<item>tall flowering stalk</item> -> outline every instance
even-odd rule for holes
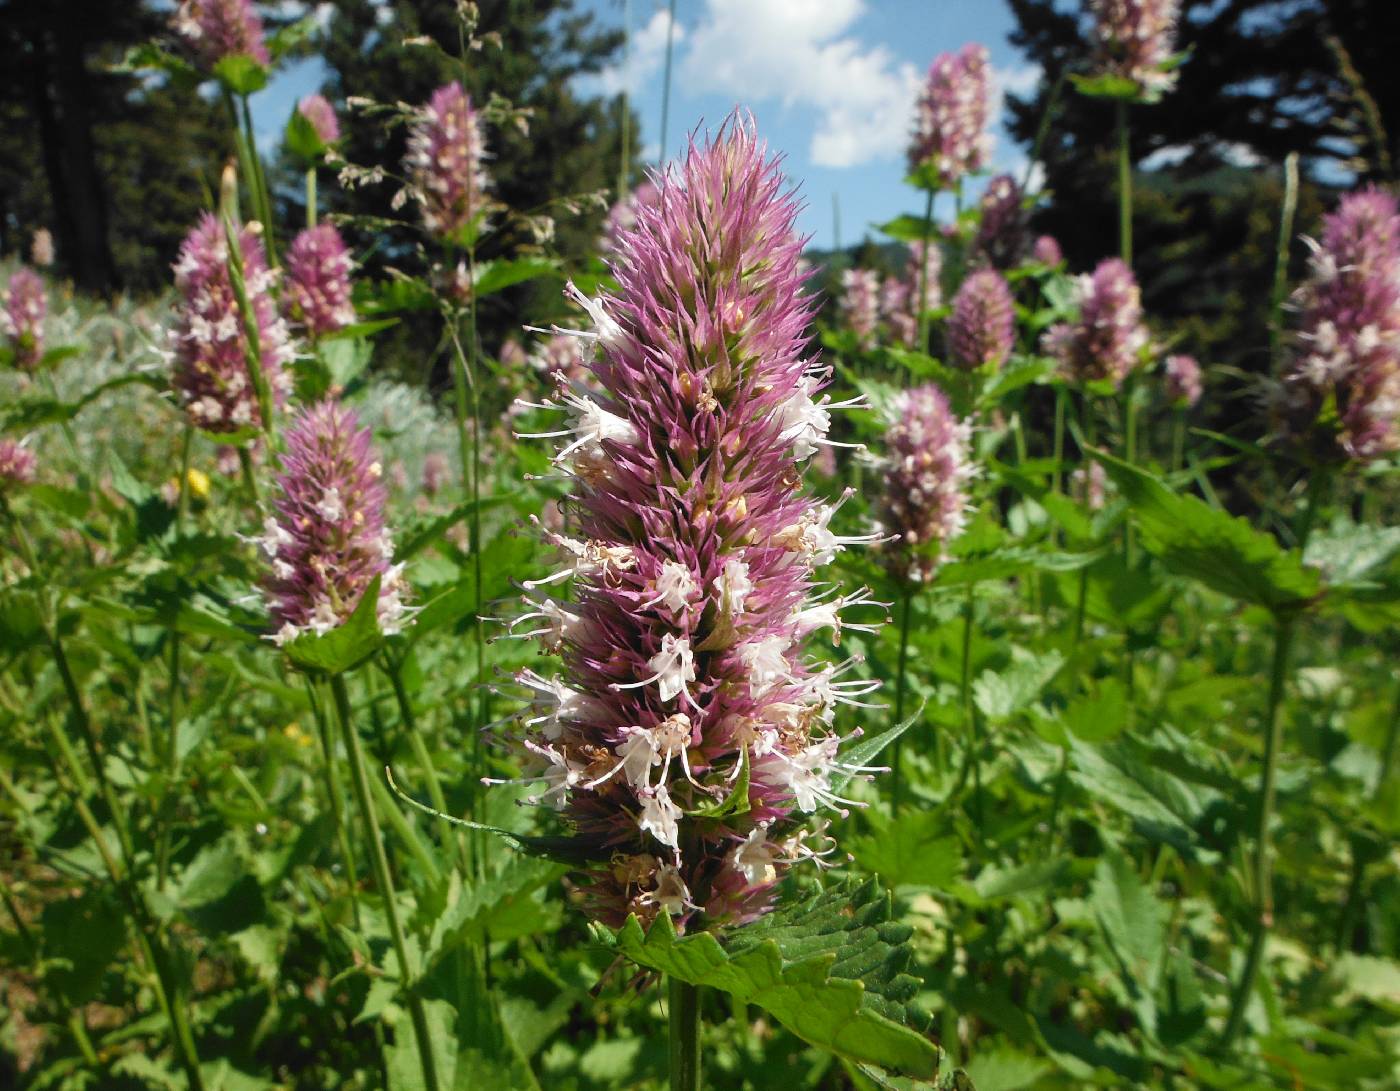
[[[405,164],[410,174],[411,191],[420,204],[423,223],[428,232],[443,241],[461,242],[484,207],[488,177],[484,169],[485,141],[479,116],[461,83],[453,82],[436,89],[410,130]]]
[[[748,122],[737,118],[663,179],[658,203],[638,209],[636,227],[623,235],[613,271],[621,286],[615,299],[588,302],[596,323],[598,399],[564,391],[559,405],[570,414],[555,461],[574,477],[579,538],[550,535],[567,564],[535,589],[572,577],[576,593],[570,602],[544,595],[526,600],[545,648],[562,656],[564,673],[552,679],[525,672],[517,679],[536,695],[523,746],[540,772],[535,800],[558,808],[599,861],[586,880],[593,915],[615,926],[631,913],[648,922],[663,911],[690,930],[753,919],[772,905],[779,878],[793,862],[817,855],[804,820],[810,812],[847,804],[830,789],[832,776],[860,772],[840,762],[833,715],[879,683],[840,677],[851,665],[818,665],[803,654],[805,636],[871,626],[844,621],[842,608],[869,603],[864,591],[844,597],[815,593],[814,572],[852,541],[830,530],[834,507],[814,502],[799,491],[801,465],[824,441],[832,402],[819,394],[827,373],[803,355],[813,304],[800,291],[797,203]]]
[[[319,338],[354,323],[356,316],[351,297],[350,272],[353,264],[348,250],[337,229],[329,224],[321,224],[306,229],[297,235],[288,249],[286,257],[286,282],[283,302],[287,317],[301,326],[311,338]]]
[[[1002,174],[989,181],[980,201],[981,218],[972,244],[970,258],[973,264],[985,264],[999,270],[1012,269],[1021,262],[1027,247],[1027,218],[1021,188],[1010,175]]]
[[[1000,366],[1009,355],[1014,343],[1014,301],[1005,279],[993,269],[981,269],[974,272],[966,279],[953,300],[952,311],[948,321],[948,341],[952,363],[966,369]]]
[[[1164,393],[1168,401],[1175,406],[1186,408],[1193,407],[1201,398],[1203,391],[1202,372],[1199,364],[1193,356],[1182,354],[1174,354],[1168,356],[1164,362]]]
[[[251,0],[183,0],[176,11],[173,24],[175,30],[203,66],[210,71],[226,57],[247,56],[264,66],[269,65],[270,57],[266,46],[262,19]]]
[[[386,495],[381,464],[373,452],[370,429],[361,426],[353,411],[331,400],[302,410],[288,428],[272,508],[258,542],[269,566],[262,588],[275,630],[272,638],[279,646],[307,633],[324,634],[348,620],[368,586],[377,576],[380,580],[377,617],[381,632],[395,633],[404,625],[406,588],[401,565],[393,564],[393,543],[384,518]]]
[[[1336,211],[1325,217],[1320,240],[1312,244],[1311,274],[1294,297],[1302,316],[1295,349],[1273,397],[1282,430],[1297,442],[1309,444],[1313,456],[1324,461],[1371,461],[1400,449],[1400,218],[1395,197],[1373,188],[1345,196]]]
[[[1032,255],[1036,261],[1044,265],[1052,267],[1060,265],[1064,260],[1064,256],[1057,239],[1049,235],[1040,235],[1032,245]]]
[[[183,242],[174,270],[178,299],[175,324],[170,334],[174,358],[172,386],[192,425],[208,432],[228,434],[269,425],[263,417],[258,386],[265,385],[270,405],[281,405],[290,389],[291,377],[286,368],[295,354],[285,322],[279,317],[272,292],[278,276],[269,268],[259,235],[247,225],[237,233],[245,311],[240,305],[225,227],[215,215],[207,212]]]
[[[948,190],[955,188],[966,175],[980,171],[986,164],[991,154],[991,137],[987,130],[989,114],[989,56],[985,46],[970,42],[955,53],[944,53],[935,58],[917,104],[914,134],[908,152],[909,172],[914,175],[926,175],[930,183],[926,188]]]
[[[1117,388],[1137,366],[1148,341],[1138,285],[1130,269],[1120,259],[1104,259],[1092,274],[1080,277],[1076,287],[1080,313],[1076,321],[1053,325],[1044,335],[1043,345],[1047,353],[1058,360],[1062,376],[1072,383],[1107,381]]]
[[[855,268],[844,271],[841,278],[842,294],[839,303],[839,312],[846,326],[854,333],[858,345],[863,348],[873,347],[880,311],[881,296],[879,276],[874,270]]]
[[[886,486],[881,501],[883,529],[891,534],[894,541],[882,548],[882,560],[900,587],[899,648],[896,671],[895,722],[903,722],[907,677],[907,657],[913,605],[918,589],[932,579],[948,545],[964,528],[968,503],[968,486],[976,470],[969,456],[971,428],[955,417],[944,393],[931,383],[900,393],[894,405],[894,418],[886,434],[886,452],[882,460]],[[902,797],[901,742],[896,739],[893,756],[893,806],[898,811]]]
[[[0,320],[17,368],[29,372],[36,371],[44,353],[44,323],[47,313],[47,296],[43,280],[36,272],[26,267],[20,267],[11,275],[3,296]]]

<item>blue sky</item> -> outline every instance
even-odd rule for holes
[[[1004,0],[677,0],[671,104],[666,151],[676,155],[693,127],[720,122],[736,104],[751,111],[771,149],[785,153],[788,173],[799,184],[808,204],[801,226],[819,248],[833,243],[833,197],[839,198],[842,244],[850,245],[899,212],[919,210],[920,197],[903,185],[903,157],[914,95],[932,57],[972,40],[987,45],[1000,87],[1020,93],[1035,86],[1040,73],[1006,40],[1014,21]],[[660,153],[664,49],[668,24],[666,0],[578,0],[578,6],[609,26],[621,26],[630,9],[631,46],[629,62],[578,82],[581,94],[615,94],[626,87],[641,120],[640,147],[653,162]],[[312,60],[285,71],[254,103],[258,130],[277,134],[296,99],[319,83],[319,65]],[[1021,173],[1026,157],[997,126],[995,167]]]

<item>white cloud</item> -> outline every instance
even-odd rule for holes
[[[814,164],[845,168],[900,153],[908,139],[919,75],[912,64],[901,62],[884,46],[866,46],[847,33],[865,9],[862,0],[707,0],[680,68],[688,91],[723,93],[744,104],[774,99],[786,106],[814,109],[819,116],[808,149]]]
[[[583,81],[589,88],[605,96],[615,96],[625,90],[629,95],[636,95],[661,68],[664,62],[668,25],[671,18],[666,10],[656,11],[647,24],[631,36],[628,55],[625,61],[602,69],[596,76]],[[677,21],[674,34],[674,43],[678,46],[685,36],[685,26]]]

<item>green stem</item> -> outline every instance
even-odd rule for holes
[[[306,206],[307,213],[306,220],[308,229],[317,225],[317,184],[316,169],[313,165],[307,170],[305,180]]]
[[[624,201],[628,198],[629,188],[631,152],[631,117],[629,96],[625,86],[620,94],[621,110],[620,125],[621,129],[620,152],[617,186],[617,201]],[[624,46],[623,70],[627,71],[630,67],[631,37],[631,0],[624,0]]]
[[[1270,346],[1272,365],[1276,373],[1280,366],[1284,325],[1290,248],[1293,234],[1299,185],[1298,154],[1293,152],[1286,157],[1284,165],[1284,194],[1276,248],[1274,277],[1271,295],[1270,322]]]
[[[668,998],[670,1091],[699,1091],[701,1084],[700,1027],[699,987],[685,983],[674,977],[668,977]]]
[[[306,678],[306,687],[321,746],[328,798],[351,899],[352,914],[358,931],[360,927],[359,883],[353,848],[344,816],[344,809],[336,769],[333,743],[321,702],[311,679]]]
[[[1118,180],[1120,255],[1124,263],[1131,268],[1133,257],[1132,226],[1132,167],[1129,137],[1128,102],[1119,99],[1116,103],[1116,123],[1118,143]]]
[[[408,738],[416,760],[427,783],[428,794],[434,808],[439,814],[449,815],[448,806],[430,753],[418,726],[417,719],[403,681],[400,665],[387,656],[383,660],[383,668],[390,680],[402,725]],[[465,875],[468,868],[468,859],[460,832],[446,819],[442,819],[443,835],[454,844],[459,863]]]
[[[414,979],[414,969],[408,958],[407,943],[400,920],[386,852],[371,797],[371,790],[359,737],[352,722],[351,707],[343,676],[333,675],[330,682],[352,775],[352,784],[370,852],[373,873],[399,966],[402,993],[406,996],[423,1073],[426,1091],[438,1091],[439,1086],[424,1004]]]
[[[661,117],[659,150],[658,159],[664,163],[667,155],[667,143],[670,97],[671,93],[676,0],[669,0],[667,33],[664,63],[662,110]]]
[[[263,227],[263,240],[269,266],[275,268],[279,264],[275,239],[275,228],[269,188],[261,159],[258,152],[248,95],[241,95],[240,99],[243,125],[253,174],[252,182],[257,192],[260,209],[259,218]]]
[[[974,612],[973,585],[968,582],[964,601],[962,634],[960,656],[960,699],[963,715],[965,743],[971,756],[975,803],[979,826],[983,819],[983,805],[980,772],[980,748],[975,713],[971,697],[971,652]]]
[[[1055,106],[1057,105],[1067,77],[1066,73],[1062,71],[1053,84],[1037,127],[1031,154],[1026,164],[1021,187],[1023,191],[1028,190],[1035,164],[1039,162],[1049,130]]]
[[[1272,862],[1271,829],[1275,805],[1278,756],[1282,745],[1283,720],[1281,714],[1282,702],[1295,623],[1291,616],[1276,616],[1274,643],[1265,725],[1265,744],[1258,799],[1258,819],[1253,877],[1256,911],[1249,948],[1241,977],[1234,994],[1228,1020],[1222,1035],[1222,1045],[1228,1048],[1241,1029],[1249,999],[1254,990],[1268,933],[1273,923]]]
[[[255,508],[261,508],[262,503],[260,490],[248,448],[240,445],[237,449],[242,474],[251,499]]]
[[[1174,415],[1171,463],[1171,470],[1173,474],[1179,472],[1183,464],[1184,458],[1186,423],[1186,408],[1178,407]]]
[[[927,352],[929,347],[929,321],[926,303],[928,298],[927,289],[927,278],[928,262],[926,253],[921,256],[918,283],[918,294],[914,305],[918,308],[918,348],[920,352]],[[931,239],[935,191],[930,187],[926,193],[926,201],[923,220],[921,242],[926,251],[932,244]]]
[[[894,721],[897,725],[903,722],[907,682],[907,657],[913,596],[906,583],[902,588],[902,606],[899,630],[899,644],[896,679]],[[902,736],[894,740],[891,765],[892,777],[892,811],[897,814],[901,806],[903,791],[902,768]]]
[[[1373,798],[1378,797],[1388,778],[1400,745],[1400,686],[1397,686],[1396,695],[1390,718],[1385,745],[1380,758],[1380,762],[1373,794]]]

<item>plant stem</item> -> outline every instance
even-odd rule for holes
[[[667,141],[672,75],[676,0],[669,0],[667,32],[664,65],[662,108],[658,160],[664,163],[667,155]]]
[[[384,910],[399,967],[401,988],[407,999],[423,1072],[425,1091],[438,1091],[439,1086],[424,1004],[414,979],[414,969],[408,958],[406,938],[399,918],[395,892],[386,852],[371,797],[371,790],[359,737],[353,725],[350,703],[343,676],[333,675],[330,682],[352,775],[352,784],[370,852],[373,873]]]
[[[1125,264],[1131,268],[1133,257],[1132,228],[1132,168],[1129,137],[1128,102],[1119,99],[1116,103],[1116,123],[1118,143],[1118,180],[1120,256]]]
[[[1298,153],[1292,152],[1287,155],[1284,165],[1284,193],[1276,248],[1274,278],[1271,295],[1270,318],[1270,349],[1272,365],[1276,374],[1280,365],[1284,319],[1284,307],[1288,277],[1289,258],[1295,218],[1299,184]]]
[[[1275,804],[1278,754],[1281,748],[1283,724],[1281,710],[1295,621],[1291,616],[1276,616],[1273,653],[1265,721],[1265,745],[1259,791],[1256,848],[1253,874],[1256,914],[1244,968],[1232,1000],[1231,1010],[1222,1037],[1222,1046],[1229,1047],[1241,1028],[1248,1001],[1254,990],[1268,933],[1273,923],[1272,866],[1271,828]]]
[[[927,287],[927,272],[928,268],[927,249],[931,244],[932,226],[935,191],[930,187],[926,192],[926,196],[921,243],[924,250],[920,257],[920,265],[918,283],[918,295],[915,302],[918,315],[918,351],[927,353],[929,346],[929,322],[926,303],[928,298]]]
[[[263,239],[269,266],[275,269],[279,264],[275,240],[275,228],[269,189],[261,160],[258,153],[248,95],[240,96],[243,123],[253,176],[252,182],[257,192],[260,209],[259,218],[263,228]]]
[[[403,683],[400,665],[385,655],[383,667],[390,680],[402,724],[417,762],[427,783],[429,797],[435,810],[445,815],[450,813],[429,751],[420,732],[410,699]],[[459,832],[448,820],[442,820],[444,836],[454,844],[459,863],[465,875],[468,869],[469,860]]]
[[[306,204],[307,213],[306,218],[307,227],[311,228],[317,225],[317,184],[316,169],[313,165],[307,170],[305,180]]]
[[[1186,427],[1186,408],[1178,407],[1174,415],[1171,464],[1171,470],[1174,474],[1179,471],[1183,465]]]
[[[255,507],[260,509],[262,505],[260,492],[250,454],[247,447],[240,445],[237,449],[241,469],[245,484]]]
[[[629,95],[624,85],[620,96],[621,106],[620,125],[621,129],[620,152],[617,186],[617,201],[627,200],[629,190],[631,151],[631,117]],[[631,42],[631,0],[624,0],[623,72],[630,69]]]
[[[670,1091],[699,1091],[701,1082],[699,987],[685,983],[674,977],[668,977],[669,1054],[670,1062]]]
[[[1027,161],[1021,187],[1023,191],[1029,189],[1033,171],[1036,164],[1040,159],[1049,130],[1055,106],[1057,105],[1067,77],[1066,72],[1062,71],[1052,86],[1039,122],[1030,157]]]
[[[360,913],[357,868],[348,829],[344,819],[344,811],[339,784],[335,771],[334,751],[331,734],[314,683],[307,677],[306,687],[321,746],[328,798],[350,893],[352,911],[358,931],[360,927]]]
[[[913,596],[906,582],[901,589],[902,606],[899,630],[899,645],[896,678],[894,721],[896,725],[903,723],[907,681],[907,656]],[[894,740],[892,756],[892,809],[895,814],[899,812],[903,794],[903,787],[901,757],[902,753],[902,736]]]

